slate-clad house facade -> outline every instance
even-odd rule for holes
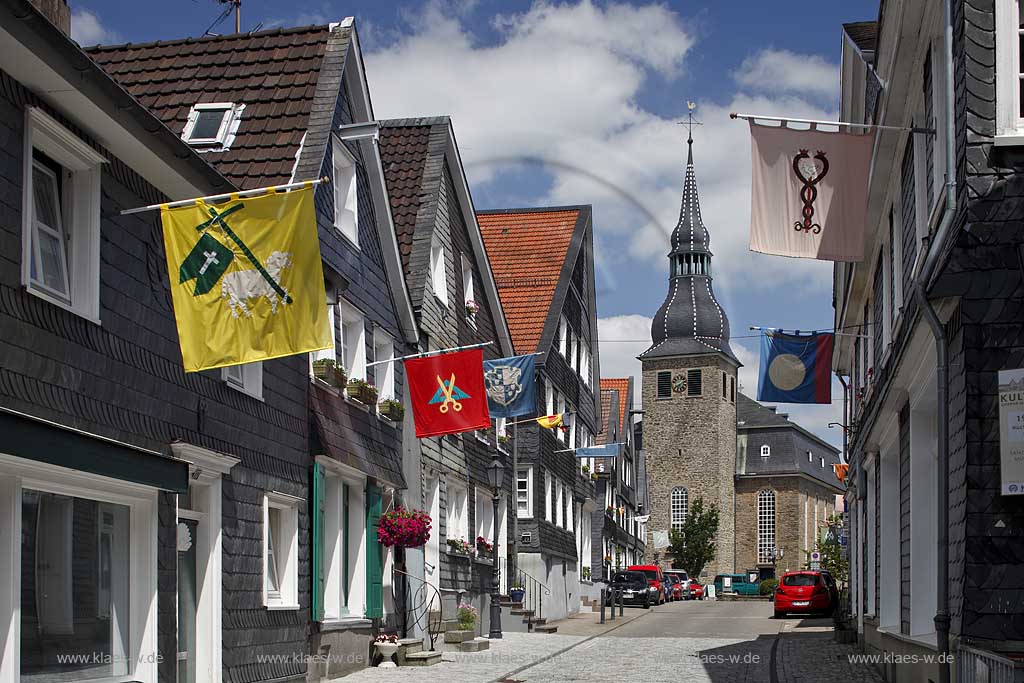
[[[376,525],[383,511],[402,503],[400,492],[419,477],[414,465],[402,459],[403,421],[385,416],[378,400],[402,400],[405,392],[402,363],[379,363],[415,351],[418,331],[404,282],[377,142],[378,131],[370,104],[356,31],[351,19],[338,24],[147,44],[92,48],[89,53],[121,84],[242,189],[328,177],[331,183],[317,186],[314,200],[335,349],[291,359],[290,388],[305,409],[292,426],[302,435],[301,456],[285,470],[297,482],[290,490],[269,489],[261,504],[246,509],[257,515],[244,526],[264,548],[263,562],[251,545],[225,545],[225,556],[246,562],[247,571],[225,571],[225,596],[240,595],[224,606],[233,630],[224,637],[225,675],[234,680],[318,680],[367,666],[372,634],[379,628],[402,629],[406,624],[402,603],[396,604],[395,553],[377,543]],[[309,668],[301,656],[269,666],[255,663],[253,646],[264,652],[319,655]],[[348,386],[314,377],[313,365],[333,360],[349,380]],[[298,572],[287,579],[275,576],[292,567],[273,563],[283,539],[291,543]],[[246,365],[237,378],[244,387],[261,369]],[[272,632],[272,624],[280,624],[287,637]],[[376,390],[352,384],[353,379],[369,384]],[[246,600],[241,593],[243,585],[252,592]]]
[[[121,216],[120,210],[167,200],[229,191],[236,187],[122,89],[63,34],[27,2],[14,1],[0,7],[0,25],[8,36],[0,69],[0,127],[4,141],[0,167],[5,187],[0,235],[5,246],[0,264],[0,415],[6,436],[0,460],[0,617],[5,636],[0,654],[0,680],[7,682],[116,675],[147,683],[221,679],[225,669],[235,681],[275,678],[288,673],[286,666],[255,666],[249,646],[281,654],[307,649],[308,613],[272,612],[262,608],[262,562],[240,548],[260,548],[264,494],[277,491],[299,535],[309,527],[303,500],[308,486],[308,423],[305,358],[288,358],[265,363],[255,397],[238,389],[219,371],[184,375],[170,300],[158,212]],[[56,654],[69,652],[109,656],[103,664],[58,664]],[[288,574],[308,587],[308,564],[292,551]]]
[[[846,489],[837,477],[834,466],[840,462],[839,450],[790,420],[774,406],[766,406],[740,393],[737,398],[736,527],[735,566],[738,571],[758,572],[762,578],[778,577],[787,571],[802,569],[832,517],[842,511],[836,500]]]
[[[517,568],[550,590],[551,598],[544,598],[544,617],[554,620],[579,610],[583,568],[588,566],[590,554],[582,552],[580,539],[590,539],[588,524],[596,504],[593,479],[585,475],[571,448],[592,444],[601,427],[599,407],[596,298],[594,272],[592,210],[587,206],[478,211],[478,219],[516,354],[538,353],[538,415],[565,413],[565,428],[548,430],[531,421],[518,426],[518,461],[516,465]]]
[[[1020,557],[1020,531],[1024,499],[1001,493],[997,371],[1024,367],[1024,240],[1020,231],[1024,127],[1020,118],[1019,42],[1020,8],[1016,0],[954,0],[948,23],[942,2],[881,3],[878,20],[843,27],[842,119],[890,125],[935,128],[935,135],[880,130],[872,163],[864,262],[836,265],[834,276],[836,326],[859,331],[864,337],[842,339],[833,362],[837,373],[850,377],[848,510],[851,528],[851,611],[862,645],[869,651],[922,654],[941,650],[947,627],[954,676],[1007,662],[992,653],[1019,652],[1024,641],[1018,598],[1024,586],[1024,569]],[[884,671],[889,680],[939,680],[939,663],[913,667],[890,667]]]
[[[485,360],[513,355],[511,340],[481,236],[450,120],[444,117],[381,121],[380,148],[403,266],[420,332],[420,350],[429,351],[481,344]],[[508,530],[511,496],[506,493],[500,498],[498,519],[494,519],[492,494],[485,469],[495,456],[509,469],[511,445],[502,419],[497,421],[492,430],[416,439],[412,423],[407,424],[406,455],[419,464],[419,475],[408,482],[407,504],[427,511],[435,522],[435,530],[422,553],[418,577],[434,588],[413,610],[440,610],[444,619],[454,619],[459,601],[472,601],[485,616],[493,581],[492,562],[485,551],[472,558],[449,548],[448,541],[462,540],[475,547],[478,537],[498,546],[499,558],[508,557]],[[488,632],[489,624],[486,616],[477,624],[482,633]],[[511,477],[507,475],[504,490],[511,491]],[[499,559],[500,576],[504,579],[505,568]]]
[[[611,571],[641,562],[644,556],[646,532],[645,525],[636,518],[645,515],[643,500],[639,496],[639,454],[635,447],[633,418],[634,377],[621,378],[600,378],[600,390],[603,428],[596,437],[597,444],[620,444],[618,458],[600,458],[583,460],[588,472],[596,473],[596,508],[591,514],[591,528],[590,557],[594,580],[608,581]]]

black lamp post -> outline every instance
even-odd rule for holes
[[[492,592],[490,602],[490,624],[489,639],[502,639],[501,620],[498,548],[499,497],[504,483],[505,475],[505,467],[501,462],[497,453],[494,453],[491,463],[487,467],[488,482],[492,491],[492,515],[494,532],[492,541],[493,561],[492,584]]]

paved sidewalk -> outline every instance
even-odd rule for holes
[[[779,683],[803,683],[807,682],[836,683],[885,683],[876,666],[871,664],[851,662],[849,656],[860,653],[855,645],[838,643],[834,641],[831,623],[816,623],[820,620],[786,621],[779,635],[776,656],[776,669]]]

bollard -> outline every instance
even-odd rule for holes
[[[616,589],[612,587],[610,595],[610,619],[614,621],[616,617],[615,610]]]
[[[600,609],[600,623],[603,624],[605,623],[606,613],[606,590],[602,587],[600,595],[601,604]]]
[[[624,616],[623,606],[624,604],[623,594],[621,590],[619,592],[619,616]]]

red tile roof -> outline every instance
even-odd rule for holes
[[[620,431],[624,431],[627,420],[627,401],[630,381],[629,378],[600,378],[600,388],[603,394],[607,390],[611,390],[618,391],[619,401],[619,411]]]
[[[478,220],[512,338],[515,353],[522,354],[537,351],[552,304],[553,298],[581,210],[577,208],[546,210],[514,210],[478,213]]]
[[[234,143],[229,150],[204,152],[207,159],[241,189],[289,182],[301,140],[307,129],[320,70],[328,42],[329,26],[314,26],[240,34],[89,48],[87,53],[120,84],[177,134],[181,135],[193,104],[223,102],[245,105]]]
[[[614,393],[610,390],[606,390],[602,387],[600,392],[601,406],[602,428],[595,438],[596,445],[606,445],[608,442],[608,436],[612,404]]]

